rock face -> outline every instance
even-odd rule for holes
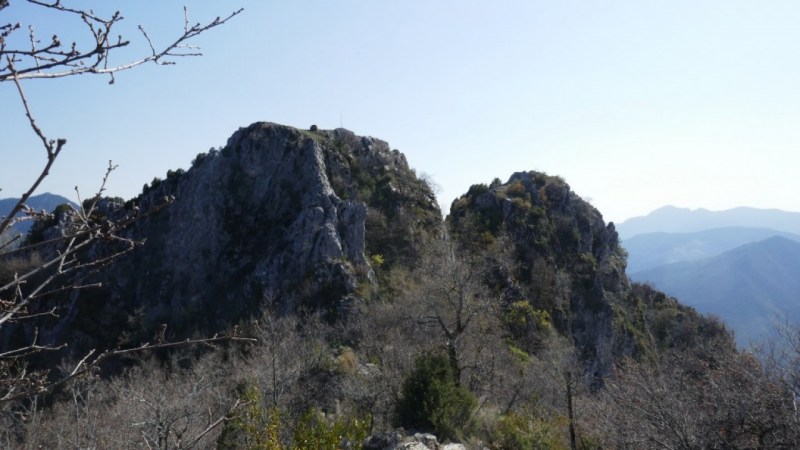
[[[598,387],[613,370],[614,361],[622,357],[640,357],[669,348],[690,348],[707,339],[731,339],[724,327],[716,320],[700,316],[696,311],[647,286],[631,283],[625,273],[627,253],[621,246],[614,224],[604,222],[601,213],[573,192],[563,179],[536,172],[520,172],[512,175],[506,184],[496,178],[490,185],[474,184],[466,194],[453,202],[447,221],[451,233],[464,247],[476,249],[499,248],[510,263],[509,273],[497,273],[492,283],[514,315],[506,321],[515,344],[523,351],[536,354],[543,330],[555,329],[575,346],[588,385]]]
[[[407,436],[400,432],[396,431],[394,432],[374,435],[367,438],[363,443],[363,450],[467,450],[463,444],[456,443],[440,444],[436,436],[425,433],[417,433]]]
[[[154,179],[138,197],[127,202],[120,199],[103,199],[93,221],[133,216],[135,211],[158,211],[136,220],[124,237],[147,243],[80,283],[99,282],[102,288],[74,291],[40,304],[42,313],[56,307],[57,318],[45,314],[37,325],[41,344],[68,342],[76,354],[95,348],[130,347],[157,339],[176,340],[196,335],[208,336],[249,320],[265,309],[280,314],[317,310],[330,320],[346,317],[364,300],[378,293],[390,295],[393,267],[414,268],[421,250],[432,238],[442,236],[445,225],[431,188],[410,169],[403,155],[381,140],[357,136],[345,129],[306,131],[269,123],[256,123],[234,133],[224,148],[197,155],[189,171],[169,171],[165,180]],[[487,281],[505,302],[501,311],[511,311],[504,322],[518,349],[535,355],[552,329],[573,341],[590,382],[610,373],[615,357],[635,355],[660,345],[671,346],[688,340],[694,334],[684,331],[690,327],[714,329],[696,318],[688,328],[679,318],[693,316],[665,296],[632,287],[625,274],[625,256],[613,224],[606,224],[597,210],[577,196],[562,179],[535,172],[519,172],[504,183],[497,180],[490,185],[476,185],[453,203],[446,225],[453,238],[476,252],[500,254],[511,262]],[[113,244],[101,242],[82,256],[93,261],[115,252]],[[45,237],[58,232],[64,223],[44,224],[33,233]],[[3,342],[34,333],[33,326],[22,330],[6,329]],[[175,199],[168,207],[157,209],[166,199]],[[58,214],[58,221],[69,221],[70,214]],[[382,265],[377,277],[373,265]]]
[[[189,171],[168,172],[166,180],[154,180],[137,199],[103,212],[111,217],[135,206],[145,212],[168,197],[174,198],[173,204],[135,224],[128,232],[128,238],[145,240],[147,244],[121,259],[100,275],[104,288],[74,294],[69,308],[78,328],[94,339],[119,335],[119,326],[129,330],[130,340],[148,339],[159,324],[168,324],[169,338],[184,337],[195,331],[217,331],[267,307],[284,314],[301,308],[318,309],[333,317],[346,311],[349,304],[376,286],[369,256],[380,255],[380,260],[389,265],[413,256],[415,243],[440,226],[441,214],[430,188],[416,177],[403,155],[378,139],[357,136],[345,129],[309,132],[269,123],[256,123],[233,134],[224,148],[198,155]],[[388,234],[397,238],[384,244],[379,237]],[[106,343],[118,345],[127,343],[112,341]]]
[[[542,312],[562,334],[570,336],[585,363],[588,376],[600,378],[611,371],[615,342],[613,306],[629,295],[631,287],[625,274],[625,256],[613,224],[606,224],[598,211],[574,193],[562,179],[535,172],[520,172],[512,175],[506,184],[496,180],[490,185],[474,185],[467,194],[453,202],[448,220],[455,235],[466,245],[495,239],[502,231],[507,237],[517,265],[512,276],[502,282],[507,303],[526,301],[536,311]],[[527,331],[534,343],[537,329]],[[529,344],[528,351],[535,351],[533,344]]]

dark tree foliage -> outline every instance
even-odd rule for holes
[[[402,387],[402,397],[397,404],[396,411],[398,424],[407,428],[427,430],[442,436],[452,437],[458,434],[468,422],[473,409],[478,404],[473,395],[466,389],[457,385],[447,357],[437,354],[425,354],[416,360],[414,369],[405,380]]]

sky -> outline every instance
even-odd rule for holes
[[[800,3],[794,0],[746,1],[647,0],[391,1],[234,0],[227,2],[186,0],[192,22],[207,21],[243,6],[243,14],[195,39],[204,56],[180,59],[171,66],[148,65],[118,74],[112,86],[104,77],[86,76],[22,83],[35,118],[48,136],[67,138],[68,146],[39,190],[75,198],[75,185],[85,198],[96,191],[109,160],[119,166],[108,182],[106,194],[131,199],[146,183],[172,169],[188,169],[195,155],[223,145],[233,132],[256,121],[269,121],[298,127],[345,128],[386,141],[405,154],[411,167],[435,180],[442,210],[473,184],[508,179],[514,172],[534,170],[562,176],[576,193],[599,209],[606,221],[620,222],[666,205],[719,210],[742,206],[800,211],[800,73]],[[45,154],[29,127],[13,83],[0,83],[0,197],[19,197],[41,170]],[[120,9],[125,17],[118,30],[133,43],[111,61],[122,64],[150,51],[136,26],[142,25],[158,47],[175,38],[183,28],[183,2],[62,1],[68,5],[91,5],[99,13]],[[14,0],[0,15],[0,21],[33,24],[38,37],[58,34],[63,42],[86,41],[82,22],[46,13]]]

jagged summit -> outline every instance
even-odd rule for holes
[[[166,340],[225,331],[267,309],[282,315],[304,310],[319,311],[332,321],[366,309],[368,300],[383,299],[391,303],[413,284],[402,281],[429,257],[432,239],[441,237],[445,228],[461,246],[482,255],[499,254],[504,268],[483,282],[498,295],[500,316],[518,315],[523,321],[506,324],[510,338],[525,352],[536,353],[551,328],[574,343],[588,375],[600,379],[609,374],[617,357],[641,355],[662,346],[680,345],[697,336],[702,320],[662,294],[632,286],[625,274],[625,254],[613,225],[605,223],[600,213],[574,193],[563,179],[536,172],[517,172],[505,183],[477,184],[453,203],[445,223],[430,187],[416,176],[403,155],[383,141],[344,130],[303,130],[260,121],[233,133],[224,148],[197,155],[189,170],[169,171],[165,180],[154,179],[137,198],[128,201],[104,200],[98,219],[128,216],[133,208],[150,212],[166,198],[174,199],[170,205],[140,219],[126,230],[127,238],[147,242],[95,276],[103,288],[77,291],[56,300],[58,319],[43,318],[39,326],[43,342],[71,342],[71,351],[136,345],[149,339],[166,323]],[[89,251],[87,258],[97,258],[116,250],[102,243]],[[675,315],[692,317],[678,334]]]
[[[538,317],[545,317],[562,335],[570,337],[589,375],[600,379],[612,372],[613,362],[620,357],[641,355],[659,348],[685,345],[697,335],[696,331],[679,333],[672,317],[685,315],[692,318],[690,329],[706,327],[716,333],[722,330],[700,320],[695,313],[649,288],[631,284],[625,274],[626,256],[613,223],[606,224],[598,210],[578,196],[562,178],[530,170],[513,174],[505,184],[496,178],[491,184],[476,184],[464,195],[454,201],[447,220],[452,233],[465,245],[507,245],[506,252],[514,263],[512,273],[497,281],[508,304],[517,304],[520,300]],[[530,323],[520,331],[519,342],[533,344],[541,330]]]
[[[718,355],[735,355],[733,342],[723,326],[647,286],[630,283],[625,273],[626,255],[613,224],[605,224],[601,213],[574,193],[563,179],[536,172],[517,172],[506,183],[477,184],[453,203],[445,222],[429,186],[410,169],[404,157],[382,141],[343,130],[304,130],[268,123],[256,123],[235,132],[224,148],[197,155],[190,170],[169,171],[165,180],[154,179],[135,200],[101,199],[99,208],[78,219],[68,208],[36,230],[46,252],[50,237],[81,219],[99,227],[135,218],[125,237],[145,243],[98,272],[69,273],[83,284],[100,282],[102,289],[55,291],[29,311],[33,321],[4,329],[0,350],[12,339],[46,345],[67,341],[70,345],[32,367],[51,367],[71,354],[82,358],[108,348],[140,348],[144,342],[175,342],[191,336],[238,333],[256,338],[252,346],[204,355],[187,371],[204,378],[201,384],[183,376],[184,356],[149,384],[166,398],[183,383],[189,390],[218,377],[209,400],[182,394],[204,418],[209,405],[224,397],[226,416],[241,403],[249,408],[222,425],[217,444],[239,449],[254,429],[264,429],[263,417],[324,417],[316,413],[364,414],[376,420],[378,431],[400,426],[452,436],[474,418],[501,425],[480,431],[496,441],[508,433],[527,438],[530,424],[574,433],[573,404],[583,408],[601,401],[592,413],[603,431],[609,411],[619,416],[642,405],[637,383],[621,384],[643,364],[689,355],[690,362],[664,374],[659,393],[686,387],[681,375],[701,376]],[[111,238],[75,254],[79,261],[102,261],[117,250]],[[722,376],[709,371],[710,384],[690,384],[701,405]],[[393,431],[362,442],[388,448],[401,440]],[[608,446],[633,423],[627,417],[612,423]],[[124,398],[115,387],[107,404]],[[486,416],[473,415],[479,399]],[[729,391],[738,396],[741,384],[737,380]],[[580,386],[598,390],[589,398]],[[719,429],[714,421],[707,427],[716,435]],[[302,430],[304,419],[289,425]],[[321,312],[321,321],[305,312]]]
[[[334,315],[376,285],[369,257],[376,255],[388,266],[413,257],[416,242],[441,225],[441,213],[431,189],[411,171],[403,154],[377,139],[357,136],[346,129],[306,131],[262,121],[235,131],[224,148],[197,155],[189,171],[169,171],[165,180],[156,179],[136,198],[116,208],[138,207],[144,212],[168,197],[175,199],[170,206],[136,223],[128,232],[129,238],[148,241],[143,247],[122,258],[102,274],[103,289],[76,293],[69,314],[82,324],[77,328],[93,333],[92,338],[117,336],[119,327],[135,328],[143,336],[163,322],[177,335],[221,329],[266,306],[285,313],[300,308],[322,309]],[[112,207],[106,215],[121,214]]]
[[[570,335],[591,366],[591,372],[601,376],[610,372],[614,351],[629,354],[639,350],[624,343],[624,334],[614,332],[614,305],[630,294],[631,288],[624,273],[625,258],[612,223],[607,225],[598,211],[574,193],[563,179],[538,172],[515,172],[505,184],[496,179],[491,185],[473,185],[467,194],[453,202],[448,220],[454,232],[464,240],[473,241],[504,233],[517,263],[516,273],[505,284],[506,296],[527,300],[535,310],[546,312],[555,327],[566,335]]]

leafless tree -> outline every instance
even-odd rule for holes
[[[642,448],[685,449],[708,448],[797,448],[800,438],[791,391],[777,379],[768,374],[759,360],[748,352],[738,352],[716,342],[709,342],[698,349],[687,349],[668,354],[657,362],[641,362],[629,361],[619,368],[615,376],[594,399],[593,429],[602,433],[605,444],[615,448]]]
[[[143,360],[112,379],[105,379],[95,375],[81,378],[67,387],[58,402],[47,408],[40,407],[38,401],[29,402],[11,425],[17,429],[18,439],[6,439],[3,448],[110,448],[187,449],[212,447],[227,417],[234,413],[243,405],[241,400],[236,398],[230,384],[235,377],[234,368],[221,359],[222,352],[212,352],[201,357],[187,362],[176,359],[166,363],[153,358]],[[180,368],[181,363],[190,367]]]
[[[500,297],[492,293],[486,285],[488,271],[492,269],[485,255],[468,252],[459,248],[452,240],[445,239],[431,244],[417,270],[418,288],[409,293],[419,303],[418,307],[409,309],[416,314],[416,323],[434,331],[432,335],[439,335],[457,383],[462,383],[462,371],[471,369],[475,364],[466,357],[465,349],[470,346],[475,350],[485,332],[492,328],[497,328],[496,313],[499,308]]]
[[[316,317],[308,317],[301,323],[296,316],[279,317],[270,312],[264,312],[254,326],[259,344],[253,348],[240,371],[257,386],[264,397],[264,405],[300,416],[309,407],[302,402],[312,399],[308,391],[311,387],[300,382],[315,368],[321,367],[329,349],[323,335],[323,325]]]
[[[775,318],[775,334],[761,342],[753,342],[754,352],[764,364],[765,371],[776,379],[781,380],[790,392],[794,399],[800,399],[800,325],[792,322],[788,317]],[[800,414],[797,419],[800,421]]]
[[[65,137],[51,138],[38,124],[23,87],[24,80],[33,79],[55,79],[86,74],[105,75],[113,84],[114,74],[148,63],[164,65],[173,64],[177,58],[200,55],[199,49],[189,43],[191,39],[226,22],[241,13],[241,9],[205,23],[190,24],[188,10],[184,7],[183,30],[174,40],[160,47],[153,42],[143,27],[139,26],[141,37],[150,46],[150,53],[121,64],[110,64],[110,55],[132,42],[116,33],[124,16],[118,11],[106,17],[86,8],[68,6],[63,1],[25,0],[31,7],[59,15],[64,20],[82,24],[86,35],[63,38],[20,21],[0,22],[0,86],[6,83],[16,91],[31,131],[41,143],[43,154],[41,170],[8,214],[0,219],[0,235],[4,235],[16,221],[46,218],[47,214],[34,211],[26,203],[51,171],[67,143]],[[130,251],[141,243],[121,236],[120,232],[140,217],[154,211],[136,211],[112,220],[96,216],[107,179],[116,166],[110,163],[97,193],[85,202],[77,192],[80,208],[65,210],[57,235],[48,236],[43,242],[18,246],[19,240],[3,240],[0,248],[0,283],[0,334],[8,334],[11,327],[43,315],[54,315],[56,311],[46,309],[39,303],[45,297],[94,286],[86,281],[87,275],[111,262],[120,255]],[[102,352],[91,351],[78,361],[72,369],[59,379],[48,378],[47,372],[30,370],[25,362],[32,354],[61,349],[67,344],[42,342],[35,328],[26,341],[0,348],[0,403],[6,403],[44,392],[90,371],[104,360],[137,349],[151,348],[170,344],[146,345],[132,349],[119,349]],[[83,252],[97,243],[109,243],[112,251],[100,258],[80,258]],[[6,16],[15,12],[12,2],[0,0],[0,10]],[[169,203],[168,198],[156,210]],[[38,36],[49,36],[43,42]]]

